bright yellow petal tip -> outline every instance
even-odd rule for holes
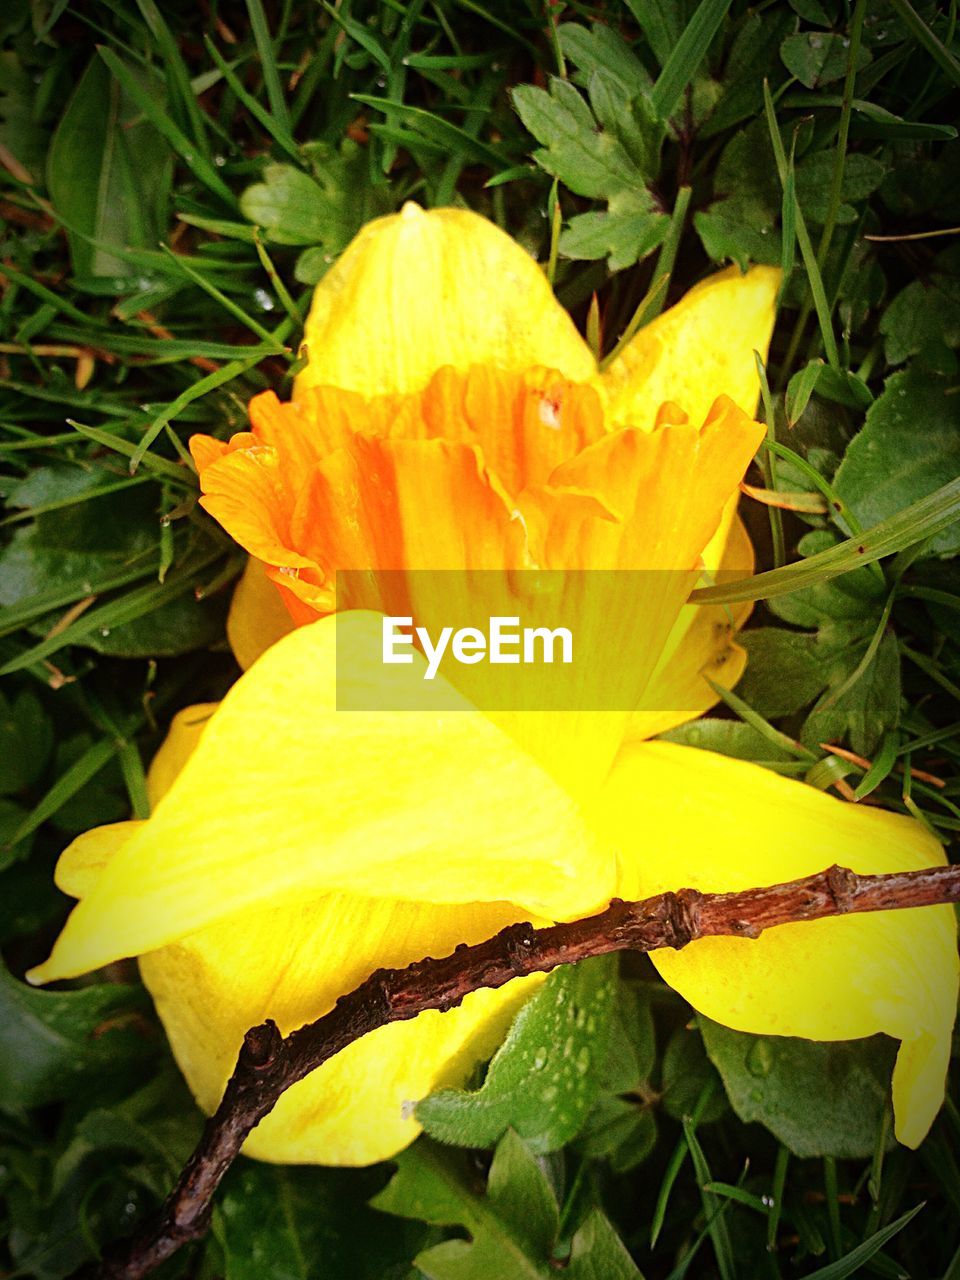
[[[675,401],[695,423],[704,419],[716,397],[724,394],[748,414],[754,413],[760,392],[754,350],[765,360],[774,324],[776,295],[782,275],[776,267],[756,266],[743,275],[736,266],[710,276],[688,292],[679,302],[641,330],[595,382],[606,400],[609,423],[613,426],[631,425],[650,430],[664,401]]]
[[[554,294],[541,268],[511,237],[480,215],[463,209],[443,208],[425,211],[409,201],[400,212],[368,223],[317,286],[305,328],[306,366],[296,379],[293,397],[299,400],[310,387],[326,385],[370,395],[420,390],[443,365],[465,370],[469,365],[488,363],[512,372],[538,365],[556,369],[572,380],[587,380],[595,371],[594,357]]]

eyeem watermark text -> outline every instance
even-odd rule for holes
[[[527,665],[541,663],[552,664],[556,661],[569,665],[573,662],[573,635],[569,628],[521,627],[519,616],[491,616],[486,631],[470,626],[455,629],[450,626],[441,627],[435,643],[426,627],[414,626],[412,616],[384,616],[382,620],[382,660],[385,665],[412,664],[415,639],[427,660],[424,679],[433,681],[448,649],[456,662],[466,665],[475,665],[485,660],[494,665]]]

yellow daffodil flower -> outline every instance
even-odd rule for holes
[[[672,887],[730,890],[794,878],[838,862],[866,873],[942,864],[940,845],[915,821],[847,803],[744,762],[647,738],[713,704],[704,673],[732,685],[744,662],[731,634],[745,615],[683,604],[700,564],[750,572],[753,552],[733,511],[739,481],[760,441],[754,350],[767,351],[778,278],[769,268],[713,275],[635,337],[604,373],[556,300],[540,268],[493,224],[460,209],[424,212],[413,206],[367,226],[317,288],[306,330],[308,359],[287,405],[268,392],[251,402],[251,430],[225,444],[202,436],[192,441],[206,507],[253,557],[234,597],[229,634],[245,673],[221,704],[181,712],[150,771],[151,819],[100,828],[77,839],[59,860],[57,883],[79,901],[36,981],[54,981],[135,955],[186,1078],[205,1111],[216,1106],[246,1028],[272,1016],[284,1032],[319,1016],[379,965],[395,966],[487,937],[509,922],[573,919],[602,908],[613,894],[636,899]],[[424,692],[424,710],[337,712],[343,682],[375,678],[364,666],[378,613],[330,615],[336,569],[513,569],[533,567],[669,570],[622,661],[641,694],[630,712],[483,714],[440,678]],[[948,907],[833,919],[771,930],[759,939],[708,939],[652,957],[667,981],[704,1014],[739,1030],[831,1040],[886,1033],[902,1040],[893,1081],[897,1136],[911,1146],[922,1140],[942,1100],[959,983],[954,912]],[[387,1026],[362,1038],[290,1090],[246,1142],[248,1154],[274,1161],[361,1165],[392,1156],[418,1133],[409,1105],[439,1086],[459,1083],[494,1047],[537,977],[469,995],[460,1009]],[[337,673],[337,639],[361,656]]]

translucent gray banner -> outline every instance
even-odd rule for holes
[[[697,607],[685,603],[694,587],[743,577],[742,573],[707,574],[702,571],[373,570],[337,572],[337,708],[344,711],[403,710],[645,711],[689,714],[702,704],[705,680],[726,667],[734,641],[735,617],[721,606]]]

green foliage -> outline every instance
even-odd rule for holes
[[[599,1092],[608,1045],[610,1017],[616,990],[616,959],[600,957],[553,971],[540,991],[529,1000],[518,1015],[505,1041],[490,1063],[481,1089],[471,1093],[451,1089],[437,1092],[419,1104],[415,1114],[427,1133],[439,1141],[477,1148],[493,1146],[509,1128],[515,1131],[536,1154],[558,1150],[577,1135]]]
[[[177,708],[219,697],[237,675],[224,638],[225,613],[242,558],[197,507],[188,437],[243,430],[249,397],[270,387],[287,396],[310,290],[365,221],[413,200],[478,208],[547,262],[555,197],[560,213],[555,286],[582,329],[592,294],[600,354],[608,355],[643,301],[648,319],[712,269],[761,262],[786,269],[767,374],[770,435],[758,486],[780,490],[786,567],[774,563],[767,510],[741,502],[764,575],[747,632],[748,672],[724,706],[665,735],[921,817],[944,840],[960,829],[960,567],[957,409],[959,168],[956,111],[958,32],[950,5],[868,4],[857,50],[854,4],[630,0],[548,7],[499,1],[315,4],[261,0],[210,9],[178,0],[83,4],[35,0],[0,16],[0,486],[5,502],[0,564],[0,935],[7,968],[0,975],[0,1270],[38,1280],[62,1280],[162,1200],[201,1123],[131,966],[70,990],[33,992],[19,976],[45,953],[69,906],[51,880],[63,844],[89,827],[146,813],[144,770]],[[434,1134],[480,1150],[444,1149],[424,1137],[387,1170],[278,1169],[242,1160],[225,1181],[210,1237],[167,1268],[170,1276],[397,1280],[569,1275],[574,1279],[899,1275],[957,1280],[960,1212],[956,1064],[947,1108],[918,1154],[890,1146],[888,1041],[827,1045],[746,1036],[700,1020],[634,956],[556,973],[524,1010],[476,1091],[421,1099],[417,1115]]]
[[[430,1280],[489,1280],[506,1272],[520,1280],[545,1280],[556,1273],[561,1222],[555,1189],[528,1147],[511,1130],[501,1140],[491,1165],[485,1193],[478,1193],[468,1184],[462,1169],[421,1142],[398,1159],[399,1169],[392,1182],[373,1202],[380,1210],[441,1225],[464,1227],[471,1240],[449,1239],[418,1254],[414,1265]],[[605,1216],[594,1208],[564,1243],[564,1273],[578,1280],[637,1280],[641,1275]]]
[[[419,1223],[393,1221],[367,1207],[366,1201],[384,1178],[377,1172],[305,1168],[276,1167],[245,1161],[232,1170],[224,1186],[218,1212],[222,1227],[223,1269],[227,1280],[338,1280],[400,1280],[408,1274],[408,1263],[428,1233]]]
[[[533,154],[540,165],[578,195],[606,200],[608,211],[579,214],[572,219],[559,245],[566,256],[577,259],[609,258],[610,270],[617,270],[645,257],[663,241],[669,221],[657,208],[646,183],[656,163],[662,133],[647,99],[639,95],[624,109],[622,76],[610,75],[597,67],[588,80],[589,105],[569,82],[554,77],[548,92],[533,86],[519,86],[512,95],[522,122],[543,145]]]
[[[742,1122],[761,1122],[797,1157],[823,1156],[864,1159],[873,1156],[889,1105],[890,1081],[895,1047],[883,1037],[843,1043],[818,1043],[782,1037],[745,1035],[700,1017],[699,1021],[707,1052],[719,1072],[732,1106]]]
[[[165,228],[172,173],[172,158],[163,138],[130,101],[102,61],[96,54],[80,78],[51,140],[47,161],[47,189],[68,230],[73,270],[77,276],[120,276],[130,273],[129,261],[112,253],[111,248],[154,248]],[[156,84],[147,81],[143,92],[156,94]]]
[[[947,380],[919,364],[889,377],[882,393],[868,411],[863,428],[849,444],[835,478],[837,491],[864,526],[875,524],[901,510],[908,503],[924,497],[956,476],[960,457],[960,434],[957,430],[958,414]],[[960,528],[955,524],[932,540],[927,550],[935,554],[956,554],[960,549]]]
[[[5,1031],[0,1046],[0,1105],[15,1112],[76,1096],[98,1082],[107,1063],[114,1069],[119,1061],[142,1061],[150,1050],[142,1031],[136,1027],[134,1015],[144,1004],[141,989],[110,984],[67,992],[35,991],[19,983],[5,970],[0,970],[0,1013]]]

